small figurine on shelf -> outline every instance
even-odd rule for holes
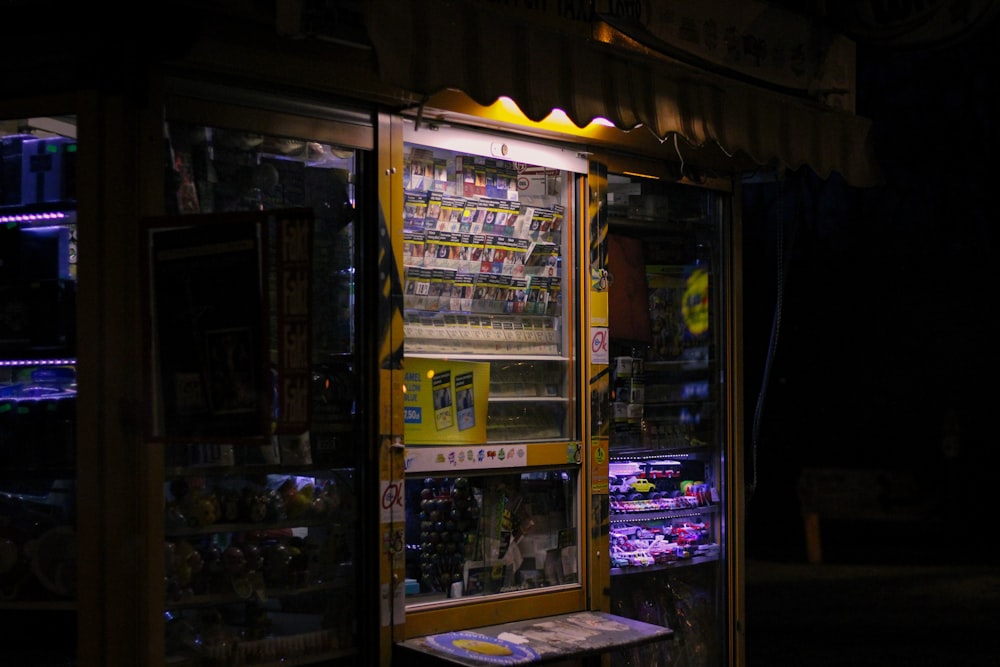
[[[249,487],[245,487],[242,492],[241,497],[241,518],[246,521],[254,523],[260,523],[264,521],[267,515],[268,508],[266,495],[259,493],[256,489]]]

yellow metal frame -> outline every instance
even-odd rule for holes
[[[386,642],[386,625],[383,621],[383,659],[393,642],[442,631],[463,629],[587,609],[589,602],[589,580],[588,533],[590,525],[589,496],[589,477],[586,464],[591,454],[586,438],[578,440],[528,444],[528,465],[541,467],[578,462],[581,468],[577,524],[582,538],[580,565],[580,584],[515,594],[504,594],[451,605],[407,609],[400,599],[405,572],[401,552],[384,545],[400,542],[404,525],[402,516],[381,525],[383,558],[382,581],[383,615],[388,608],[390,641]],[[402,194],[402,118],[394,117],[388,120],[388,131],[380,132],[380,147],[383,137],[393,145],[379,151],[380,200],[385,211],[397,270],[401,276],[403,223]],[[564,291],[571,299],[566,321],[581,322],[587,310],[588,271],[585,260],[588,241],[586,233],[577,233],[577,225],[582,225],[588,202],[587,174],[578,174],[572,184],[572,210],[567,212],[567,229],[576,240],[565,260],[568,267]],[[394,462],[392,466],[381,465],[382,484],[399,482],[403,479],[401,441],[393,437],[383,437],[382,457]],[[402,397],[402,376],[381,385],[382,409],[398,412],[399,428],[393,434],[402,433],[402,405],[386,399],[386,395]],[[574,326],[573,344],[579,352],[573,360],[574,377],[585,378],[589,356],[586,352],[584,327]],[[578,395],[571,398],[570,412],[579,415],[574,432],[584,437],[586,422],[586,402]],[[397,293],[401,301],[402,289],[396,285]],[[393,322],[399,319],[393,310]]]

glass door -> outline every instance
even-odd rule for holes
[[[365,354],[359,342],[359,271],[365,207],[358,183],[364,151],[320,137],[250,131],[237,126],[169,120],[165,217],[148,224],[153,415],[150,440],[163,445],[165,664],[355,665],[365,649],[365,595],[374,579],[362,553],[361,505],[367,428]]]
[[[76,287],[77,283],[76,124],[74,116],[0,121],[0,626],[21,629],[5,633],[0,661],[9,664],[58,665],[76,664],[76,491],[77,469]]]
[[[562,148],[455,127],[418,128],[408,119],[404,127],[403,228],[405,371],[404,413],[406,456],[405,507],[406,603],[408,632],[423,625],[423,613],[462,606],[463,612],[446,612],[435,623],[467,628],[477,623],[469,605],[513,597],[526,598],[521,606],[508,599],[504,614],[530,616],[531,595],[570,590],[575,604],[582,604],[582,505],[578,351],[576,249],[579,186],[588,170],[586,160]]]
[[[726,494],[732,492],[726,469],[730,437],[726,425],[727,350],[726,263],[730,213],[727,193],[633,176],[609,174],[607,189],[607,247],[610,396],[608,412],[611,587],[611,612],[675,629],[672,641],[635,649],[614,659],[617,665],[681,664],[710,666],[726,664],[728,566]]]

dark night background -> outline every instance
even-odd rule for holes
[[[926,521],[897,526],[831,525],[824,533],[824,557],[842,561],[971,561],[995,563],[988,547],[993,537],[979,524],[992,525],[993,486],[1000,469],[990,421],[996,407],[995,290],[998,283],[992,257],[996,213],[997,99],[994,83],[999,80],[995,55],[1000,23],[993,19],[989,26],[953,39],[906,49],[858,40],[857,113],[873,120],[873,142],[885,183],[875,188],[849,188],[837,174],[824,181],[803,168],[776,182],[744,187],[744,320],[746,444],[748,452],[748,558],[778,561],[804,561],[805,552],[796,483],[804,467],[884,469],[914,473],[922,492],[934,498]],[[948,457],[942,446],[949,409],[957,418],[960,449]],[[766,363],[778,294],[782,305],[775,351]],[[778,256],[788,261],[779,287]],[[764,392],[756,428],[752,422],[762,388]]]

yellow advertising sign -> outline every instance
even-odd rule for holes
[[[406,445],[436,445],[456,443],[469,444],[481,444],[486,442],[487,403],[489,395],[489,364],[435,359],[407,358],[404,363],[404,433]]]

